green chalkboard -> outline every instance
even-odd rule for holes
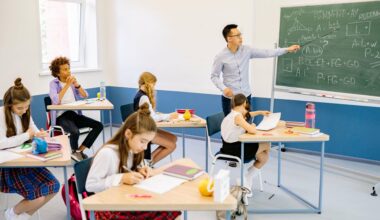
[[[301,50],[294,54],[287,54],[278,58],[277,66],[276,85],[280,86],[301,88],[373,96],[380,96],[380,2],[369,2],[336,4],[281,8],[281,15],[279,39],[279,47],[286,47],[293,44],[298,44],[302,46]]]

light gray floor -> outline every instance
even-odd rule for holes
[[[371,188],[377,178],[380,182],[380,166],[327,158],[326,161],[326,170],[324,178],[323,209],[322,214],[250,214],[249,219],[261,220],[262,219],[288,219],[335,220],[340,219],[349,220],[362,219],[371,220],[380,219],[380,195],[377,197],[370,196]],[[319,171],[317,162],[319,162],[319,157],[287,152],[283,161],[283,183],[293,190],[297,192],[316,204],[318,193],[318,185]],[[254,196],[250,201],[250,207],[259,208],[303,208],[303,206],[296,202],[290,197],[276,187],[277,177],[277,161],[276,150],[272,150],[269,163],[263,168],[264,190],[263,192],[258,191],[258,179],[254,183]],[[46,205],[40,209],[40,219],[43,220],[47,219],[64,220],[66,216],[66,210],[60,194],[55,197]],[[186,156],[190,158],[203,167],[205,166],[204,157],[205,152],[204,148],[205,146],[203,141],[191,139],[186,139]],[[11,207],[19,201],[21,197],[13,194],[7,195],[0,193],[0,204],[1,210],[5,209],[7,206]],[[193,220],[216,219],[215,212],[188,212],[188,219]],[[182,157],[182,139],[178,138],[178,147],[172,156],[174,160]],[[51,168],[51,170],[62,183],[63,181],[63,169]],[[239,169],[231,169],[231,179],[233,183],[239,175]],[[102,145],[102,139],[100,136],[94,145],[97,150]],[[170,162],[169,156],[159,163],[157,166]],[[226,167],[222,161],[217,164],[217,169]],[[216,148],[219,144],[213,142],[214,153]],[[356,171],[358,174],[347,172],[347,169]],[[85,151],[88,155],[92,155],[92,151]],[[0,220],[4,219],[3,213],[1,213]],[[360,174],[370,174],[370,177]],[[274,195],[270,200],[268,199],[273,193]],[[38,219],[35,214],[32,219]],[[70,168],[69,173],[74,172]],[[380,194],[380,188],[376,191]]]

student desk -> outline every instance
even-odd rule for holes
[[[307,209],[274,210],[248,210],[252,213],[321,213],[322,209],[322,202],[323,180],[323,169],[325,146],[325,141],[329,141],[329,135],[324,134],[316,136],[309,136],[293,133],[286,132],[290,129],[283,126],[279,126],[273,130],[267,131],[258,131],[257,134],[244,134],[239,137],[239,141],[241,142],[241,158],[243,158],[244,152],[244,144],[247,143],[274,142],[278,142],[279,149],[278,150],[278,173],[277,186],[283,190],[308,207]],[[310,202],[293,192],[281,183],[281,154],[282,142],[321,142],[320,162],[319,189],[319,195],[318,206],[314,205]],[[243,184],[243,166],[241,166],[241,181]]]
[[[226,210],[227,214],[226,216],[230,216],[230,210],[236,209],[237,201],[231,194],[226,198],[224,202],[220,203],[214,202],[212,197],[205,197],[201,196],[198,190],[198,183],[204,178],[208,176],[205,174],[192,181],[186,182],[170,191],[163,194],[158,194],[147,191],[128,185],[122,185],[110,188],[104,191],[83,199],[83,208],[86,210],[91,211],[91,219],[95,219],[94,215],[94,211],[166,211],[185,210],[182,214],[186,220],[187,218],[187,210],[195,211]],[[155,173],[159,173],[168,166],[175,164],[181,164],[191,166],[198,167],[194,162],[189,159],[179,159],[167,165],[154,170]],[[153,196],[150,198],[131,198],[126,195],[128,194],[149,194]]]
[[[67,135],[62,135],[61,136],[57,136],[53,137],[61,143],[62,147],[63,156],[59,158],[52,159],[45,162],[32,158],[26,157],[17,159],[0,164],[0,168],[19,168],[24,167],[22,168],[28,167],[32,168],[33,167],[62,167],[64,172],[64,179],[66,198],[66,204],[70,204],[69,199],[68,179],[67,172],[67,167],[71,166],[71,149],[69,141]],[[67,219],[69,220],[71,219],[70,214],[70,207],[71,206],[67,205]],[[23,154],[28,154],[26,153],[20,153]]]
[[[111,110],[115,109],[113,105],[108,99],[101,101],[96,101],[88,103],[86,103],[86,100],[82,100],[67,104],[57,105],[49,105],[48,104],[47,109],[52,110],[98,110],[102,111],[109,110],[110,126],[110,135],[112,138],[112,114]],[[101,112],[101,121],[104,125],[104,121],[103,112]],[[103,130],[103,144],[105,141],[105,133]]]
[[[191,119],[187,121],[182,119],[173,119],[169,121],[161,121],[156,123],[158,128],[183,128],[181,129],[188,128],[203,128],[206,130],[206,125],[206,120],[198,116],[194,115]],[[207,135],[207,131],[206,131],[205,132],[205,142],[206,150],[205,152],[206,158],[205,162],[206,164],[205,168],[207,172],[208,170],[208,148]],[[183,129],[182,132],[182,140],[183,154],[183,158],[185,158],[185,139]]]

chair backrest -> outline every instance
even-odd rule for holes
[[[52,105],[52,102],[50,97],[49,96],[45,96],[47,97],[44,97],[45,110],[46,112],[50,112],[49,108],[48,110],[47,107],[48,105]]]
[[[77,190],[79,194],[81,194],[87,190],[85,188],[87,176],[91,166],[93,158],[91,157],[92,158],[88,158],[74,164],[74,170],[76,178]]]
[[[49,129],[51,125],[51,118],[50,111],[47,107],[47,106],[52,104],[51,98],[48,96],[46,97],[44,97],[45,110],[46,114],[46,129]]]
[[[128,103],[130,104],[127,104],[120,106],[120,109],[122,121],[125,121],[126,118],[134,112],[134,108],[133,103]]]
[[[223,112],[219,112],[221,113],[214,114],[210,116],[206,117],[207,128],[208,136],[211,136],[221,131],[221,125],[224,118],[224,114]]]

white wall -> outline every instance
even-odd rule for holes
[[[250,43],[252,28],[252,14],[253,5],[252,0],[195,0],[189,1],[167,0],[116,0],[111,2],[114,12],[109,23],[111,31],[109,35],[114,37],[109,46],[114,49],[115,59],[109,65],[114,75],[113,84],[118,86],[131,87],[137,87],[138,76],[144,71],[150,71],[158,76],[157,89],[220,94],[209,78],[213,58],[226,44],[221,33],[224,26],[229,23],[238,23],[242,28],[246,42]]]
[[[1,78],[0,83],[0,89],[1,99],[6,90],[13,85],[13,80],[19,76],[23,78],[24,85],[28,88],[33,95],[48,93],[49,83],[53,78],[49,75],[43,76],[38,75],[42,72],[41,65],[41,56],[38,0],[0,0],[0,74]],[[80,73],[76,75],[80,83],[87,88],[99,86],[99,81],[103,79],[108,81],[107,76],[103,71],[96,72]],[[99,56],[102,69],[106,67],[102,63],[102,52],[103,44],[106,40],[103,29],[102,22],[98,26],[99,34],[98,38],[99,44]],[[99,16],[104,15],[103,11],[99,10]],[[101,5],[104,3],[100,1]]]
[[[237,23],[242,31],[244,43],[257,48],[274,48],[274,43],[278,41],[280,8],[286,6],[343,3],[348,0],[311,0],[307,1],[297,0],[207,0],[180,1],[176,0],[117,0],[110,2],[109,10],[114,12],[109,14],[109,45],[115,58],[107,64],[112,72],[112,84],[116,86],[131,87],[137,87],[137,81],[139,74],[143,71],[150,71],[158,76],[158,89],[178,91],[195,92],[213,94],[221,94],[210,81],[210,72],[213,58],[226,44],[221,34],[222,27],[230,23]],[[273,71],[273,59],[254,59],[251,63],[251,83],[254,96],[259,97],[270,97]],[[349,104],[368,105],[360,103],[297,95],[286,93],[276,92],[277,98],[308,100]],[[365,0],[355,0],[354,2],[367,1]]]

